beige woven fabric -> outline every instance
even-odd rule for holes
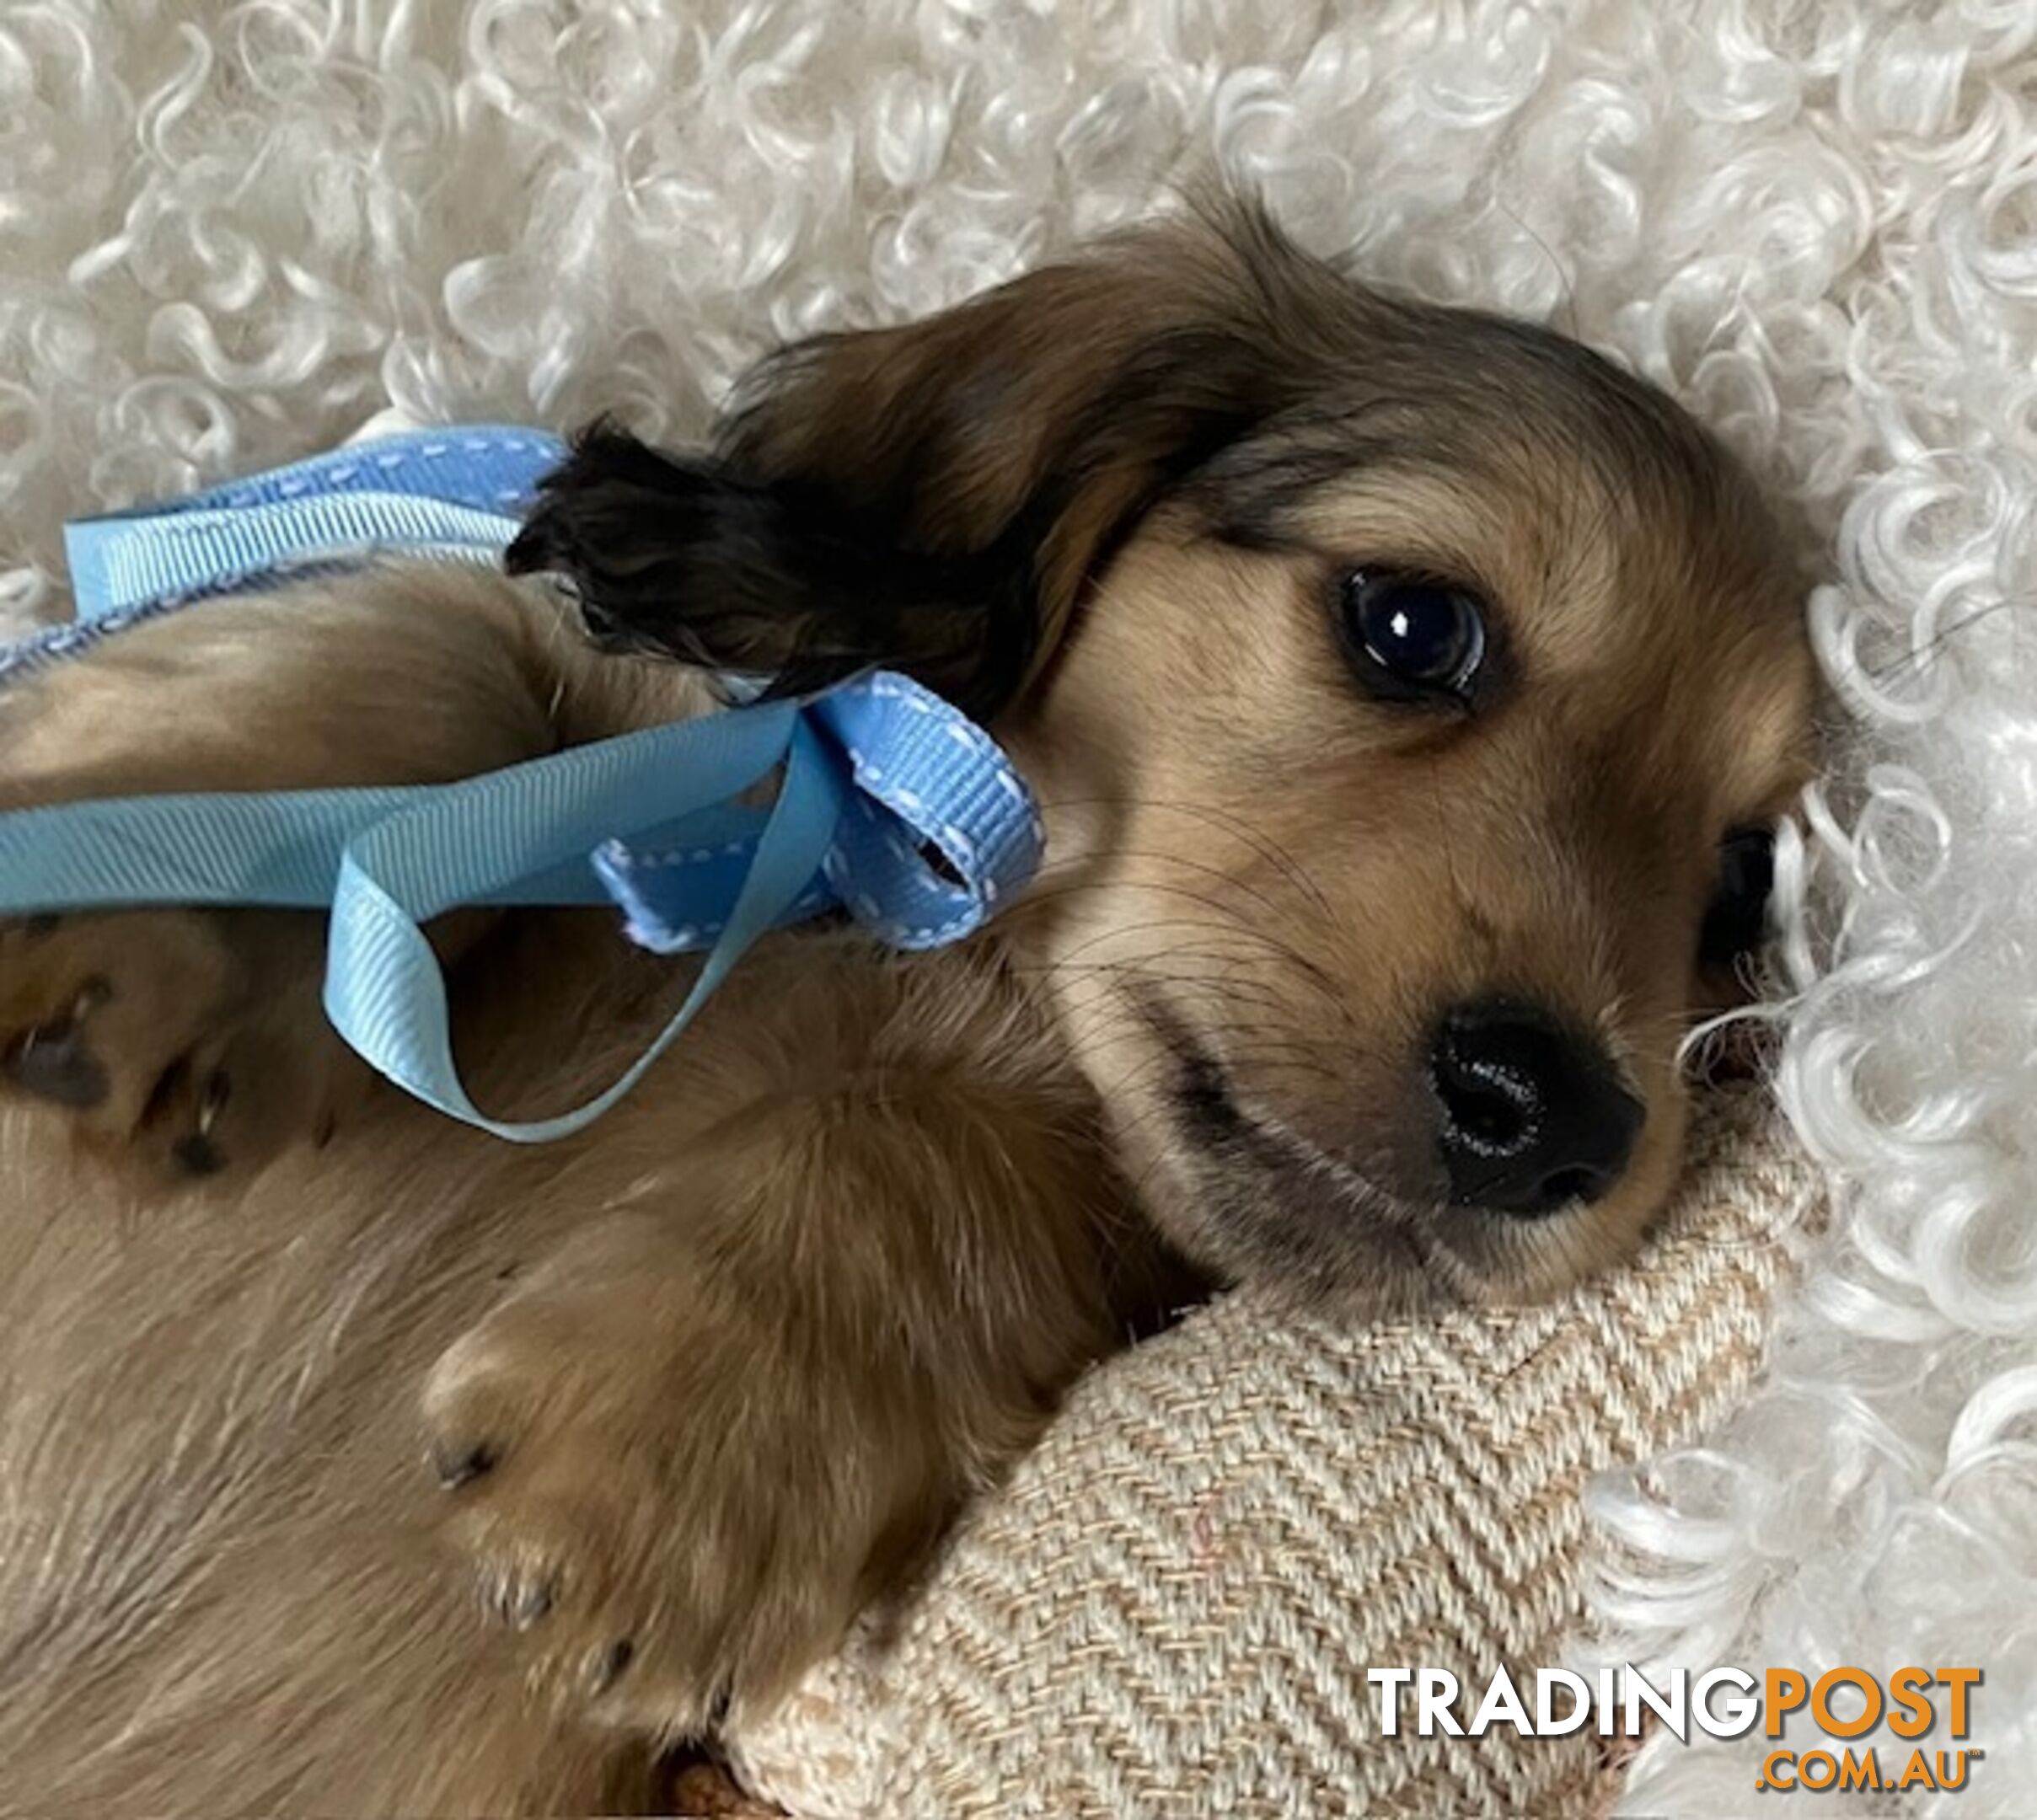
[[[1091,1376],[1006,1491],[973,1513],[888,1645],[866,1637],[736,1753],[745,1785],[810,1820],[1048,1817],[1337,1816],[1362,1812],[1568,1814],[1601,1810],[1616,1781],[1597,1738],[1381,1740],[1368,1667],[1449,1666],[1481,1689],[1494,1667],[1551,1665],[1580,1616],[1589,1539],[1579,1495],[1589,1475],[1686,1440],[1731,1410],[1759,1362],[1772,1297],[1787,1271],[1787,1236],[1808,1223],[1815,1180],[1752,1093],[1715,1095],[1697,1132],[1691,1184],[1640,1262],[1545,1309],[1367,1332],[1273,1326],[1241,1297],[1217,1305]]]

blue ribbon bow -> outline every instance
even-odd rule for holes
[[[989,736],[940,698],[902,676],[876,672],[801,701],[764,702],[622,736],[447,785],[158,796],[86,801],[0,815],[0,913],[173,903],[331,908],[324,1007],[339,1033],[381,1073],[440,1111],[513,1142],[540,1143],[582,1129],[618,1101],[681,1034],[742,955],[764,932],[841,907],[888,945],[917,950],[954,942],[978,928],[1036,870],[1044,836],[1032,793]],[[384,556],[496,564],[539,479],[566,452],[557,440],[535,431],[494,427],[408,435],[350,447],[157,507],[84,521],[66,527],[79,618],[0,652],[0,685],[82,652],[125,626],[212,596]],[[458,905],[599,905],[618,904],[630,939],[660,953],[705,950],[703,968],[677,1014],[618,1082],[585,1105],[549,1119],[512,1124],[487,1117],[466,1095],[451,1053],[445,983],[421,924]],[[734,800],[776,772],[781,780],[769,810]]]

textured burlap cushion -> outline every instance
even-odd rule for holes
[[[1551,1665],[1579,1617],[1590,1539],[1579,1498],[1589,1475],[1686,1440],[1731,1410],[1759,1362],[1770,1303],[1815,1193],[1814,1177],[1752,1092],[1713,1095],[1696,1131],[1690,1184],[1641,1261],[1546,1308],[1363,1332],[1274,1325],[1239,1296],[1092,1374],[1006,1490],[963,1523],[926,1592],[882,1635],[875,1627],[734,1753],[744,1784],[809,1820],[853,1816],[1332,1816],[1360,1812],[1581,1813],[1604,1807],[1615,1774],[1599,1738],[1380,1739],[1370,1667],[1449,1666],[1481,1689],[1494,1667]]]

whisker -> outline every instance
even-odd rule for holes
[[[1148,849],[1121,848],[1113,850],[1112,859],[1139,861],[1177,867],[1214,879],[1220,885],[1244,894],[1268,913],[1278,913],[1280,906],[1257,888],[1223,871],[1221,868],[1175,854]],[[1072,856],[1062,860],[1044,860],[1035,874],[1036,890],[1028,895],[1037,895],[1037,881],[1055,877],[1061,870],[1075,871],[1092,863],[1086,858]],[[1129,881],[1119,880],[1111,882],[1121,889]],[[1092,888],[1098,888],[1096,881],[1086,881]]]
[[[1975,609],[1941,629],[1922,645],[1914,647],[1879,668],[1863,666],[1863,673],[1877,684],[1898,677],[1906,668],[1920,668],[1957,636],[1999,613],[2027,606],[2029,602],[2006,598]]]
[[[1133,924],[1100,932],[1080,943],[1066,958],[1079,959],[1101,945],[1137,934],[1177,929],[1194,929],[1221,935],[1226,943],[1255,943],[1281,958],[1312,982],[1329,1001],[1342,1004],[1340,988],[1324,968],[1270,932],[1243,923],[1226,915],[1222,906],[1203,894],[1182,886],[1143,884],[1114,887],[1177,897],[1212,913],[1219,919],[1214,922],[1182,918]],[[1054,888],[1045,893],[1035,892],[1011,913],[1020,916],[1028,906],[1064,900],[1081,891],[1106,889],[1091,881],[1078,886]]]
[[[1337,913],[1330,899],[1298,859],[1262,830],[1255,829],[1241,817],[1209,805],[1196,804],[1170,798],[1094,795],[1054,799],[1042,805],[1046,811],[1094,807],[1147,807],[1161,812],[1183,815],[1211,824],[1236,838],[1284,876],[1325,916],[1334,918]]]

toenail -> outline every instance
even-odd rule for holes
[[[434,1448],[431,1459],[432,1467],[442,1490],[454,1491],[490,1471],[497,1461],[495,1449],[487,1443],[479,1443],[463,1449]]]
[[[203,1131],[204,1116],[201,1113],[201,1128],[197,1132],[185,1136],[174,1144],[172,1154],[176,1161],[190,1174],[201,1176],[217,1174],[225,1167],[225,1158]]]
[[[4,1072],[24,1091],[76,1111],[91,1110],[104,1103],[110,1089],[105,1069],[85,1046],[75,1020],[68,1018],[29,1030],[4,1052]]]
[[[201,1095],[197,1112],[197,1129],[201,1135],[207,1133],[231,1096],[231,1082],[224,1070],[216,1070],[208,1077]]]
[[[590,1673],[591,1694],[598,1697],[608,1690],[628,1668],[634,1658],[635,1646],[631,1640],[623,1639],[612,1643],[593,1662]]]

